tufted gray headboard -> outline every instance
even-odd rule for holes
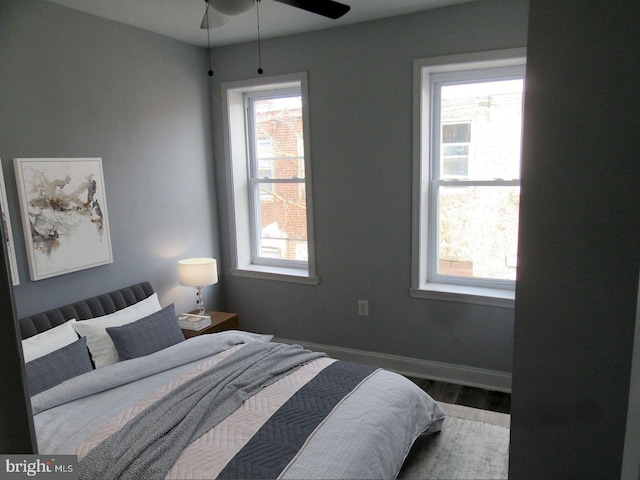
[[[59,325],[71,319],[84,320],[109,314],[132,305],[151,296],[155,292],[148,281],[137,284],[81,301],[27,317],[21,318],[19,324],[22,339],[25,339]]]

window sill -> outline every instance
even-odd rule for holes
[[[515,291],[502,289],[475,287],[437,283],[431,283],[420,286],[420,288],[411,288],[409,292],[412,298],[417,298],[430,299],[480,305],[484,305],[505,308],[514,308],[515,298]]]
[[[316,276],[310,276],[308,270],[256,265],[248,265],[241,268],[231,269],[231,274],[234,276],[258,279],[270,280],[311,285],[318,285],[320,282],[320,278]]]

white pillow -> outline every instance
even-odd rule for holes
[[[76,322],[75,318],[44,332],[37,334],[22,341],[23,356],[26,363],[64,347],[78,340],[78,335],[71,325]]]
[[[116,348],[106,330],[107,327],[116,327],[128,324],[161,310],[157,295],[155,292],[153,295],[133,305],[108,315],[80,321],[73,324],[73,327],[80,336],[87,337],[87,345],[96,369],[119,362],[119,357]]]

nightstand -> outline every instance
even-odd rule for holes
[[[225,312],[213,311],[206,311],[205,314],[211,316],[211,325],[199,331],[181,329],[185,339],[205,334],[215,333],[227,330],[238,329],[238,314]],[[197,313],[195,310],[189,313]]]

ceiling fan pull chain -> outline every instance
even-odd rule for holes
[[[261,48],[260,27],[260,19],[259,8],[260,0],[256,0],[257,23],[258,45],[258,59],[259,67],[257,71],[258,74],[261,75],[263,74],[263,70],[261,64]]]
[[[212,64],[211,57],[210,32],[209,23],[209,4],[207,1],[206,5],[206,9],[205,14],[206,18],[207,34],[207,44],[208,46],[207,53],[209,61],[209,67],[208,74],[209,76],[213,76]]]

